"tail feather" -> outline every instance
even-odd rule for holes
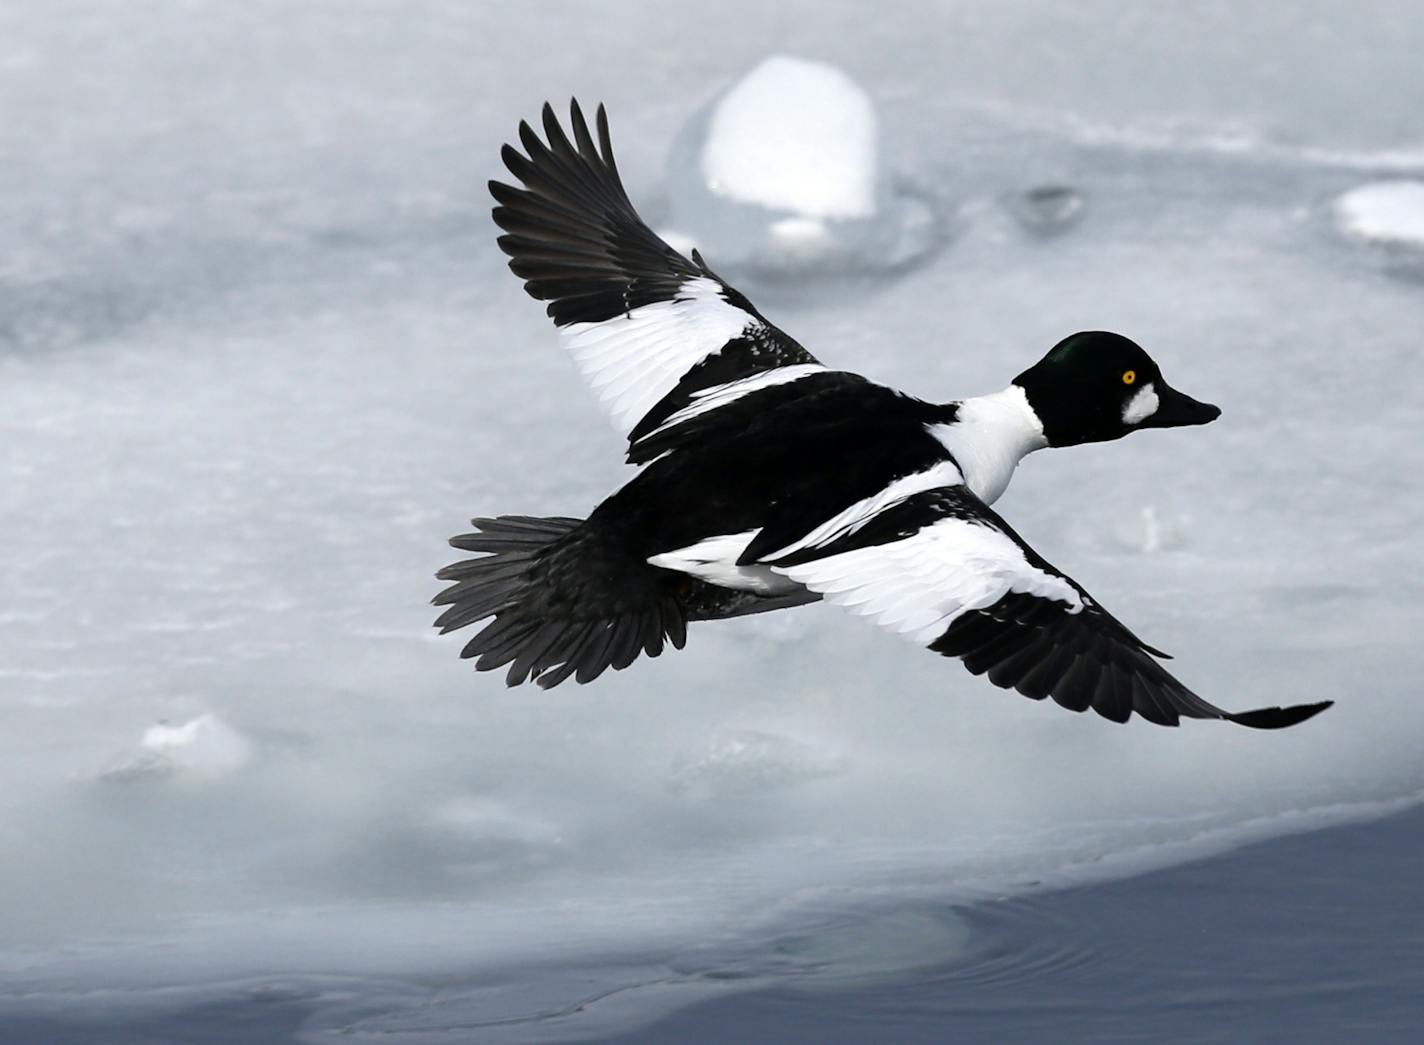
[[[590,625],[590,635],[580,643],[587,642],[587,648],[583,666],[577,668],[576,681],[582,685],[595,680],[611,663],[609,653],[616,631],[611,628]],[[555,669],[566,673],[562,676],[549,675],[546,685],[551,687],[567,676],[567,672],[574,670],[574,665],[569,664],[566,668]]]
[[[555,517],[541,518],[521,516],[504,516],[493,518],[476,518],[471,522],[480,531],[450,538],[449,544],[457,549],[479,552],[535,552],[547,545],[551,540],[565,535],[581,524],[582,520],[569,517]],[[443,578],[447,572],[463,564],[455,564],[436,575]],[[473,560],[480,564],[486,560]]]
[[[547,689],[573,676],[581,683],[592,681],[610,667],[621,671],[642,653],[656,658],[669,640],[679,650],[685,644],[687,614],[680,600],[684,577],[652,566],[623,550],[617,541],[570,517],[505,516],[472,520],[477,532],[451,538],[451,546],[481,555],[443,568],[436,577],[453,583],[434,598],[434,605],[449,607],[434,622],[445,633],[494,616],[464,647],[461,657],[474,658],[477,670],[486,671],[509,665],[506,681],[511,687],[532,678]]]
[[[505,664],[514,657],[526,638],[538,627],[537,619],[514,613],[496,615],[496,619],[467,643],[460,655],[464,658],[479,658],[476,665],[477,670],[492,670]]]

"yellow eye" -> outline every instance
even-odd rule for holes
[[[1127,370],[1122,375],[1122,382],[1126,385],[1131,385],[1135,383],[1136,379],[1136,374],[1134,370]]]

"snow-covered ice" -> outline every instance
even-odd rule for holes
[[[539,5],[170,4],[129,11],[81,0],[0,9],[0,868],[0,1013],[144,1008],[301,989],[318,1011],[303,1035],[489,1030],[519,1041],[526,1020],[554,1013],[570,1037],[605,1017],[753,979],[902,968],[952,952],[963,926],[903,923],[904,897],[948,903],[1136,870],[1418,799],[1424,707],[1413,687],[1424,615],[1418,338],[1424,315],[1418,279],[1372,263],[1321,219],[1322,205],[1373,179],[1424,179],[1424,147],[1413,98],[1424,88],[1424,20],[1403,0],[1366,0],[1303,27],[1294,7],[922,3],[871,18],[856,5],[570,8],[551,20]],[[484,512],[583,513],[626,477],[621,450],[542,312],[504,267],[484,181],[501,175],[497,150],[546,97],[608,102],[621,172],[650,222],[679,224],[678,188],[661,180],[677,132],[774,49],[838,67],[874,102],[880,186],[914,184],[932,205],[932,252],[894,272],[854,255],[843,279],[763,279],[748,257],[687,230],[765,313],[822,359],[934,399],[993,391],[1073,329],[1117,328],[1148,346],[1173,384],[1224,407],[1217,424],[1030,457],[999,507],[1025,537],[1155,646],[1190,685],[1231,708],[1333,697],[1337,707],[1301,728],[1267,735],[1210,723],[1115,726],[1005,693],[828,606],[695,628],[686,650],[576,688],[504,690],[429,628],[447,537]],[[1033,186],[1066,186],[1088,203],[1059,236],[1029,234],[1005,201]],[[782,238],[804,244],[845,219],[776,211]]]
[[[742,203],[793,213],[810,220],[845,220],[870,218],[878,208],[880,162],[877,121],[873,104],[867,93],[839,68],[778,54],[763,61],[723,95],[712,108],[701,149],[701,175],[712,194]]]
[[[120,776],[159,772],[185,772],[200,776],[215,776],[235,771],[245,765],[252,757],[252,745],[247,739],[216,715],[205,713],[179,725],[157,724],[144,731],[135,757],[116,766],[110,773]]]
[[[688,120],[670,153],[667,177],[672,209],[667,232],[676,243],[698,247],[729,265],[781,272],[834,268],[867,270],[906,265],[931,249],[936,222],[927,202],[900,189],[884,161],[878,118],[872,97],[841,68],[780,53],[766,58]]]
[[[1339,196],[1334,204],[1341,229],[1349,236],[1365,241],[1406,246],[1424,251],[1424,181],[1398,179],[1368,183],[1352,188]]]

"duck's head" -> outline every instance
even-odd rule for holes
[[[1135,430],[1206,424],[1220,416],[1220,409],[1175,390],[1164,381],[1159,367],[1141,347],[1126,337],[1101,330],[1075,333],[1057,344],[1043,359],[1014,379],[1040,420],[1049,446],[1057,447],[1118,439]]]

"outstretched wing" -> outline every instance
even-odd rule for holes
[[[1177,726],[1180,717],[1222,719],[1255,728],[1272,729],[1295,725],[1329,706],[1331,702],[1231,713],[1203,700],[1166,671],[1155,658],[1167,656],[1142,642],[1076,583],[1039,557],[1003,520],[962,485],[919,492],[882,511],[856,529],[764,563],[815,592],[942,655],[960,658],[971,672],[1037,700],[1047,698],[1080,713],[1090,707],[1109,720],[1125,722],[1133,712],[1154,723]]]
[[[717,277],[694,251],[690,260],[674,250],[642,221],[627,196],[615,164],[605,111],[601,105],[596,114],[597,144],[576,101],[571,104],[572,142],[547,103],[541,112],[547,145],[526,122],[519,125],[520,141],[527,155],[506,144],[501,158],[524,188],[491,181],[495,221],[506,233],[497,241],[532,297],[550,302],[546,308],[579,366],[617,426],[634,445],[642,437],[766,387],[796,380],[824,369],[799,344],[763,318],[744,296]]]

